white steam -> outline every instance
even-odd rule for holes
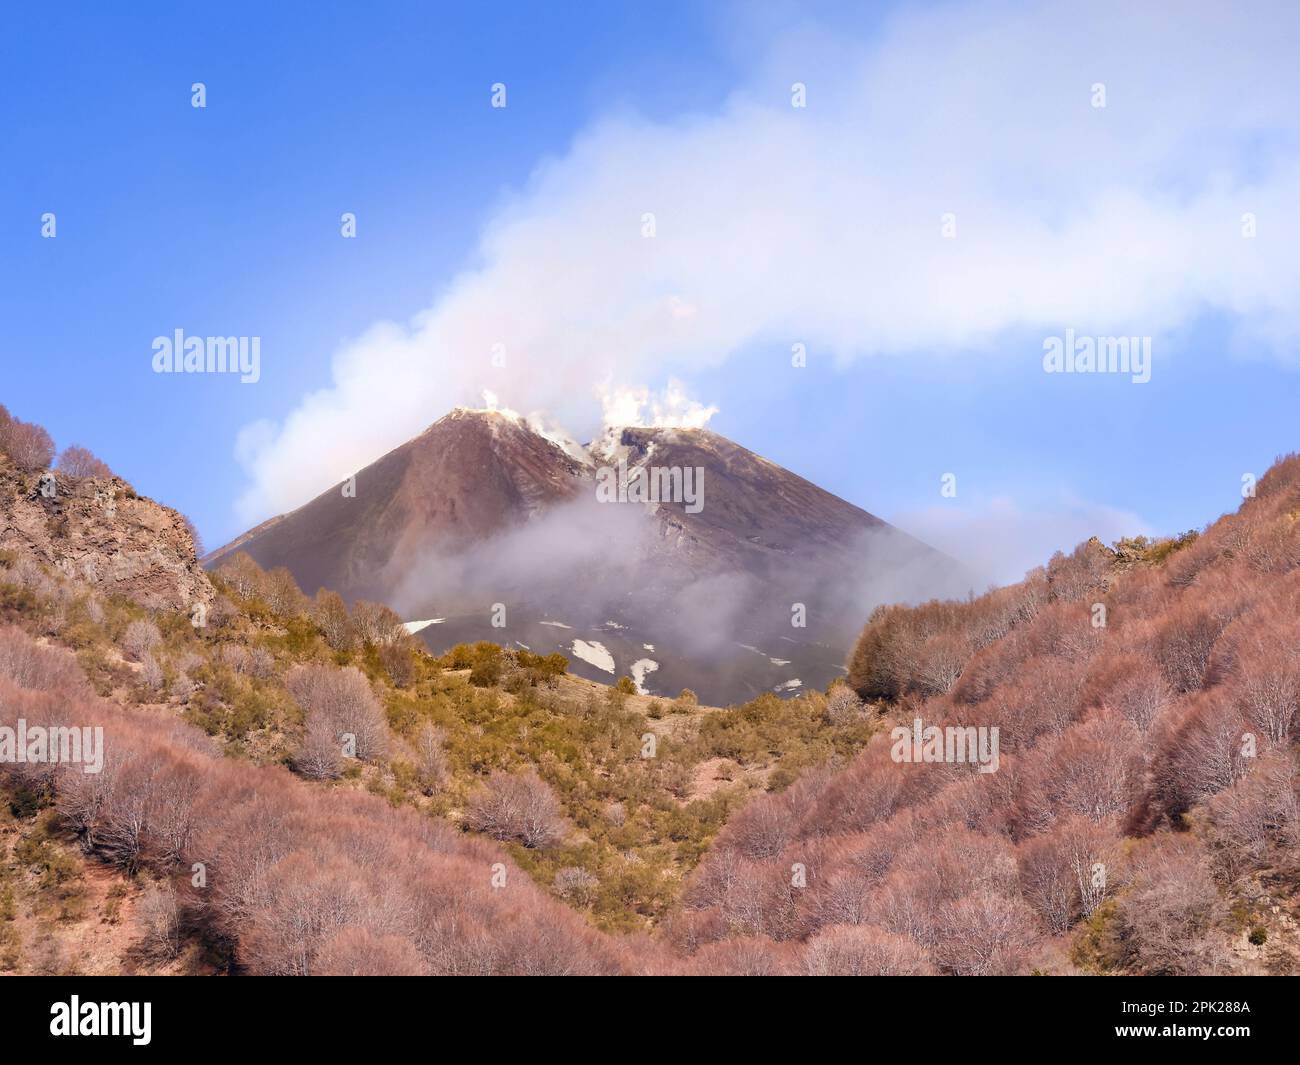
[[[986,360],[1005,330],[1074,328],[1104,335],[1159,335],[1210,311],[1226,313],[1256,342],[1293,352],[1300,329],[1299,242],[1300,66],[1293,61],[1300,9],[1290,5],[1025,4],[917,7],[900,14],[868,41],[850,35],[786,34],[718,111],[659,123],[626,116],[594,123],[566,152],[539,165],[512,202],[486,223],[475,265],[452,280],[436,303],[405,324],[381,322],[334,354],[330,386],[305,397],[281,423],[247,426],[237,448],[251,480],[239,510],[247,523],[298,505],[423,429],[453,405],[475,402],[485,387],[519,410],[541,410],[582,434],[596,430],[601,404],[607,419],[702,418],[708,409],[669,389],[656,404],[649,389],[726,360],[745,346],[766,344],[779,362],[800,342],[814,359],[969,351]],[[794,82],[806,84],[807,107],[790,105]],[[1093,106],[1103,84],[1106,107]],[[1249,215],[1257,235],[1243,237]]]

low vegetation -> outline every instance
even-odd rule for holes
[[[0,763],[0,971],[72,971],[74,929],[121,928],[101,967],[155,972],[352,973],[543,973],[704,972],[829,974],[1066,972],[1159,973],[1290,971],[1296,954],[1297,740],[1300,735],[1300,458],[1287,458],[1258,483],[1258,495],[1196,537],[1083,545],[1012,586],[964,601],[885,607],[872,615],[850,660],[847,683],[785,700],[770,694],[732,708],[703,707],[690,691],[668,700],[571,677],[564,658],[473,643],[433,657],[386,606],[302,593],[285,569],[266,571],[237,553],[211,577],[217,599],[203,614],[145,608],[15,552],[0,553],[0,723],[100,725],[107,739],[104,772],[90,776],[69,765]],[[999,771],[948,763],[900,764],[891,757],[890,728],[920,718],[927,724],[999,731]],[[16,468],[13,419],[0,435]]]

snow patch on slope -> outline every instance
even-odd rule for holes
[[[777,666],[784,666],[790,664],[790,660],[784,660],[769,655],[764,651],[751,645],[737,643],[736,645],[744,649],[764,657],[767,657],[770,663]]]
[[[613,674],[615,670],[615,662],[611,653],[600,642],[575,639],[572,645],[572,652],[576,657],[598,669]]]
[[[650,659],[640,659],[631,665],[631,676],[638,694],[643,695],[652,694],[644,687],[644,682],[648,674],[658,669],[658,663]]]

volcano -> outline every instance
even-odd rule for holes
[[[285,566],[309,595],[322,587],[391,605],[436,653],[458,642],[482,639],[543,653],[562,651],[578,674],[607,682],[628,674],[643,692],[672,696],[687,686],[708,702],[724,703],[825,685],[842,672],[847,650],[876,604],[966,594],[970,578],[956,563],[882,520],[717,434],[704,429],[630,427],[612,430],[583,448],[501,411],[457,408],[411,440],[296,510],[269,520],[207,557],[209,567],[242,550],[265,568]],[[699,498],[676,498],[668,491],[649,502],[610,502],[598,489],[611,472],[658,475],[663,485],[696,486]]]

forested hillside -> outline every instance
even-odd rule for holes
[[[849,681],[896,723],[999,729],[1001,756],[997,773],[945,762],[898,764],[889,737],[878,734],[846,769],[806,773],[786,792],[760,799],[731,819],[691,882],[673,938],[713,966],[780,970],[981,974],[1029,972],[1197,973],[1292,972],[1300,946],[1295,925],[1298,843],[1296,743],[1300,717],[1300,457],[1279,460],[1238,512],[1221,518],[1202,535],[1161,542],[1086,543],[1015,585],[966,602],[880,609],[867,625],[852,656]],[[792,887],[794,868],[806,870],[806,888]]]
[[[881,608],[867,621],[843,684],[785,701],[771,694],[734,708],[702,707],[691,692],[660,700],[568,676],[564,658],[475,643],[432,657],[385,606],[302,593],[285,570],[265,571],[236,553],[209,579],[181,516],[137,495],[105,469],[69,462],[44,482],[52,448],[23,451],[39,433],[9,423],[10,455],[0,468],[0,727],[102,727],[103,769],[8,757],[0,767],[0,970],[12,972],[323,973],[1290,973],[1296,960],[1297,742],[1300,692],[1300,457],[1280,460],[1238,512],[1177,540],[1084,544],[1016,584],[967,601]],[[946,761],[899,762],[893,728],[923,725],[998,732],[997,771]]]

